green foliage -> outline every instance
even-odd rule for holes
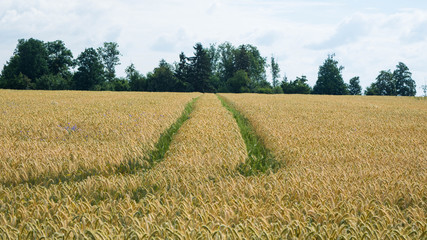
[[[0,88],[31,89],[63,89],[96,90],[169,91],[175,91],[226,92],[230,91],[239,92],[282,92],[277,88],[273,91],[270,86],[265,85],[266,80],[265,69],[267,67],[266,58],[262,57],[256,47],[251,45],[241,45],[237,48],[226,42],[217,47],[213,44],[207,48],[203,48],[202,44],[198,43],[194,46],[194,57],[187,57],[181,52],[179,63],[175,63],[175,68],[164,61],[145,77],[137,72],[133,65],[126,69],[126,80],[115,78],[115,66],[120,64],[118,44],[113,42],[105,42],[102,47],[96,49],[90,48],[86,49],[74,61],[72,52],[66,48],[64,42],[60,40],[44,43],[40,40],[32,39],[26,40],[20,39],[14,54],[3,68],[0,78]],[[245,77],[241,73],[235,74],[239,69],[247,73]],[[70,69],[77,65],[77,71],[73,74]]]
[[[279,66],[274,57],[271,57],[271,66],[272,80],[272,84],[274,88],[278,86],[278,80],[280,77],[280,70]]]
[[[248,157],[245,162],[238,165],[237,168],[238,172],[243,175],[246,176],[256,175],[261,173],[265,173],[271,170],[275,172],[285,164],[285,163],[277,161],[269,150],[265,146],[261,140],[256,134],[249,122],[247,118],[245,117],[233,107],[231,103],[226,101],[225,99],[217,95],[220,100],[225,108],[229,110],[233,115],[239,127],[241,134],[246,146],[248,154]]]
[[[116,78],[111,81],[107,82],[111,85],[111,91],[130,91],[130,84],[128,80],[123,78]]]
[[[273,94],[273,90],[272,88],[264,87],[260,87],[256,89],[256,93],[267,94]]]
[[[166,60],[161,60],[158,67],[154,69],[154,72],[152,73],[147,74],[147,79],[148,91],[156,91],[160,92],[173,91],[175,87],[175,85],[177,81],[174,74],[172,66],[165,61]]]
[[[133,91],[146,91],[147,89],[147,82],[146,78],[137,71],[133,63],[125,69],[126,75],[126,80],[128,81],[130,90]]]
[[[376,84],[374,83],[371,84],[371,85],[367,87],[365,91],[365,95],[380,95],[379,92],[379,91]]]
[[[247,46],[248,45],[240,45],[234,52],[234,69],[238,71],[238,70],[242,70],[248,73],[249,75],[250,69],[250,61],[249,50]]]
[[[351,95],[361,95],[361,93],[362,89],[360,85],[360,81],[358,76],[357,76],[350,79],[348,87],[349,93]]]
[[[179,56],[180,62],[175,64],[175,74],[174,72],[177,81],[175,87],[176,91],[181,92],[189,91],[193,91],[194,89],[190,82],[190,66],[188,60],[188,59],[182,51]]]
[[[204,49],[201,43],[197,43],[194,47],[195,52],[194,53],[194,57],[190,57],[190,65],[189,82],[194,87],[194,91],[203,92],[213,92],[213,88],[210,82],[210,78],[212,74],[211,64],[211,60],[209,56],[208,51]]]
[[[267,66],[267,58],[261,56],[260,52],[259,51],[256,46],[250,45],[246,45],[249,54],[250,64],[249,76],[252,81],[253,81],[255,85],[264,82],[266,82],[266,70],[265,70]]]
[[[307,80],[306,76],[302,75],[301,77],[297,77],[296,80],[288,82],[287,83],[287,78],[284,79],[281,84],[281,87],[283,91],[283,93],[288,94],[310,94],[312,90],[310,86],[307,83],[308,80]]]
[[[221,82],[224,83],[223,86],[225,88],[225,84],[228,80],[228,79],[232,78],[235,72],[234,61],[234,54],[235,50],[234,46],[230,43],[227,42],[220,44],[217,49],[218,55],[219,55],[218,72],[219,77]]]
[[[97,50],[101,58],[105,68],[105,76],[107,80],[108,81],[112,81],[115,77],[115,66],[120,64],[120,58],[119,60],[120,53],[118,49],[119,45],[117,43],[113,42],[104,42],[103,47],[98,48]]]
[[[186,57],[182,51],[179,57],[179,61],[174,67],[162,60],[159,65],[145,77],[136,70],[133,64],[126,68],[126,79],[117,79],[115,73],[115,66],[120,64],[118,44],[114,42],[106,42],[96,50],[92,48],[85,49],[75,61],[72,52],[66,48],[64,42],[60,40],[45,43],[40,40],[31,38],[27,40],[20,39],[13,54],[3,67],[0,77],[0,88],[19,89],[37,89],[54,90],[67,89],[90,90],[131,91],[171,91],[186,92],[190,91],[209,92],[242,92],[275,93],[325,94],[340,95],[344,94],[361,95],[361,90],[359,77],[351,78],[349,84],[345,84],[341,75],[342,68],[334,58],[334,54],[329,56],[319,68],[318,78],[312,90],[308,84],[305,76],[289,82],[285,80],[278,84],[280,69],[275,58],[271,57],[272,86],[267,84],[265,69],[268,63],[255,46],[248,44],[241,45],[236,48],[229,41],[216,46],[212,43],[208,48],[204,48],[200,42],[194,46],[194,57]],[[385,95],[416,96],[416,84],[408,67],[400,61],[394,72],[382,70],[376,79],[365,91],[365,95]],[[77,64],[77,70],[74,74],[69,70]]]
[[[377,81],[373,83],[365,90],[365,95],[387,95],[391,96],[396,95],[396,86],[393,77],[393,75],[390,70],[386,71],[382,70],[375,80]]]
[[[249,78],[247,72],[243,70],[238,70],[234,75],[233,77],[229,79],[227,83],[228,89],[228,91],[235,93],[249,92]]]
[[[341,71],[345,68],[341,66],[338,68],[338,61],[334,60],[334,54],[332,55],[328,55],[328,58],[324,61],[323,65],[319,67],[318,78],[317,82],[313,88],[313,93],[316,94],[341,95],[349,94],[348,93],[347,87],[342,78]]]
[[[396,69],[393,73],[393,82],[395,83],[396,95],[403,96],[415,96],[416,92],[416,86],[415,82],[412,78],[412,74],[409,70],[409,69],[404,63],[400,62],[397,64]]]
[[[371,86],[366,89],[365,94],[368,95],[378,95],[401,96],[415,96],[416,92],[416,86],[415,81],[411,78],[412,74],[404,63],[400,62],[396,67],[396,70],[392,73],[390,69],[386,71],[382,70],[376,79],[376,82],[372,83]]]
[[[9,84],[14,87],[12,87],[10,88],[17,89],[35,89],[36,85],[34,82],[32,82],[30,78],[20,72],[18,75],[19,76],[14,76],[10,79],[9,80]]]
[[[54,41],[46,43],[46,48],[48,53],[48,57],[47,61],[49,69],[50,75],[61,75],[62,78],[68,79],[71,77],[70,68],[74,66],[73,55],[71,51],[65,47],[64,41],[59,40]]]
[[[45,45],[42,41],[31,38],[27,40],[19,39],[17,48],[14,53],[19,56],[19,67],[18,71],[28,77],[33,82],[38,78],[49,72],[48,65],[47,61],[48,53],[45,47]],[[15,74],[18,75],[19,73]]]
[[[257,86],[253,92],[258,93],[271,94],[273,93],[273,89],[271,85],[268,81],[264,80],[262,81],[258,84],[257,85]]]
[[[393,79],[393,75],[390,70],[386,71],[381,71],[379,75],[377,76],[376,81],[377,79],[376,86],[379,92],[379,95],[388,95],[393,96],[391,95],[396,95],[396,87],[395,83]]]
[[[14,89],[26,89],[29,83],[31,83],[31,80],[22,82],[23,81],[18,81],[17,77],[20,73],[22,75],[19,70],[19,62],[20,60],[19,55],[13,55],[7,63],[5,64],[1,74],[0,81],[0,86],[1,88]]]
[[[179,57],[179,62],[175,64],[175,75],[177,82],[175,86],[175,91],[186,91],[217,92],[215,91],[225,92],[229,91],[236,92],[256,92],[266,80],[265,73],[266,59],[261,56],[257,48],[251,45],[241,45],[237,48],[226,42],[216,47],[213,45],[206,49],[199,43],[194,46],[195,51],[193,57],[186,57],[182,52]],[[242,73],[235,74],[239,71],[246,72],[247,77],[243,76]]]
[[[273,90],[273,94],[283,94],[284,93],[282,87],[281,86],[277,86],[272,89]]]
[[[256,47],[249,44],[245,45],[240,45],[234,52],[234,70],[245,70],[248,74],[250,80],[249,85],[250,90],[256,89],[261,82],[266,81],[266,74],[265,69],[267,66],[266,58],[262,57],[260,53]]]
[[[43,42],[42,41],[31,38],[27,40],[23,39],[18,40],[17,46],[13,55],[3,68],[0,83],[1,87],[15,89],[35,89],[35,80],[45,74],[49,74],[48,61],[47,63],[48,53]]]
[[[215,44],[211,44],[206,50],[209,56],[209,57],[211,64],[211,69],[213,74],[215,74],[219,72],[220,66],[220,51],[215,46]]]
[[[101,85],[105,82],[104,73],[104,67],[101,61],[101,58],[96,50],[92,48],[87,48],[81,53],[77,59],[78,70],[75,74],[73,78],[73,85],[74,89],[81,90],[94,90],[99,89]]]
[[[70,87],[70,79],[66,79],[60,74],[55,75],[51,74],[47,74],[49,75],[44,75],[37,79],[36,78],[36,83],[37,89],[44,90],[62,90],[69,89]]]

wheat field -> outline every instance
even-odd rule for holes
[[[335,238],[339,235],[350,237],[374,239],[398,239],[407,237],[415,239],[426,239],[427,225],[427,101],[413,98],[387,97],[280,95],[267,96],[252,94],[224,94],[250,121],[265,143],[268,148],[272,149],[277,157],[286,161],[286,169],[277,174],[279,181],[272,180],[267,182],[282,192],[276,196],[280,201],[276,203],[276,208],[284,208],[282,213],[274,215],[300,226],[305,233],[310,234],[308,228],[316,228],[316,233],[327,238]]]
[[[3,172],[0,176],[0,183],[15,184],[23,182],[38,182],[58,178],[66,178],[79,173],[94,174],[106,174],[113,171],[116,166],[129,159],[144,155],[147,151],[151,149],[161,133],[178,118],[187,102],[198,94],[148,93],[142,95],[137,93],[106,93],[86,92],[0,91],[0,142],[3,149],[0,153],[0,168]]]
[[[41,92],[31,91],[14,92],[0,91],[1,117],[1,144],[8,147],[0,156],[2,174],[0,188],[0,238],[8,239],[195,239],[427,239],[427,102],[412,98],[286,95],[224,94],[219,95],[246,116],[256,132],[278,160],[286,163],[279,171],[245,177],[239,174],[236,167],[247,159],[248,153],[237,123],[231,114],[214,94]],[[126,160],[130,151],[137,157],[146,155],[162,132],[179,117],[185,105],[196,97],[194,109],[172,140],[163,160],[149,169],[142,169],[134,173],[115,173],[110,167]],[[68,122],[80,129],[95,129],[91,133],[104,129],[106,135],[125,122],[129,130],[106,138],[95,135],[88,144],[81,133],[55,130]],[[56,178],[64,172],[75,175],[81,169],[95,169],[97,173],[82,179],[71,179],[64,182],[45,184],[36,179]],[[60,147],[65,155],[69,157],[71,147],[75,156],[58,162],[52,150]],[[32,123],[36,126],[24,139],[17,133]],[[39,144],[39,136],[48,136],[53,146]],[[132,119],[143,112],[148,113],[151,118]],[[48,122],[53,127],[44,135],[42,129]],[[115,117],[106,120],[102,117],[105,112]],[[69,137],[65,141],[56,139],[56,135]],[[31,183],[22,172],[35,178]],[[60,117],[68,116],[70,120],[59,122]],[[86,153],[90,161],[78,157]],[[8,150],[12,146],[20,146],[14,150]]]

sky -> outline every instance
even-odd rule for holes
[[[335,54],[335,58],[344,68],[342,74],[345,82],[358,75],[363,89],[373,83],[381,70],[394,70],[400,61],[408,66],[417,85],[417,95],[422,94],[421,85],[427,84],[427,0],[410,0],[406,1],[382,0],[244,0],[96,0],[0,0],[0,66],[4,65],[11,57],[19,39],[35,38],[44,41],[62,40],[76,58],[85,48],[102,46],[103,42],[118,42],[121,55],[121,65],[116,67],[117,76],[125,76],[124,69],[133,62],[138,71],[144,74],[154,69],[162,58],[171,63],[179,61],[179,54],[182,50],[187,56],[193,55],[193,46],[200,41],[206,48],[211,44],[219,44],[227,41],[236,46],[243,44],[251,44],[256,46],[264,57],[274,56],[278,62],[281,70],[281,77],[286,75],[289,80],[294,80],[297,76],[306,75],[311,86],[315,84],[319,67],[330,54]]]

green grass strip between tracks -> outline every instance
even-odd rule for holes
[[[274,157],[272,153],[266,148],[262,141],[257,135],[250,123],[248,119],[237,110],[229,100],[222,96],[217,95],[224,107],[232,113],[240,129],[241,134],[244,141],[246,145],[248,156],[244,163],[239,164],[237,167],[238,172],[243,175],[246,176],[256,175],[261,173],[265,173],[270,171],[275,172],[284,165],[284,162],[277,161]]]
[[[184,110],[179,118],[166,130],[162,133],[154,148],[147,156],[142,159],[131,159],[126,162],[119,165],[116,171],[118,173],[128,173],[132,174],[142,169],[148,169],[154,166],[158,162],[162,161],[165,155],[169,148],[174,136],[182,125],[189,117],[194,108],[194,104],[198,98],[195,98],[186,105]]]

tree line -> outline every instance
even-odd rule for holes
[[[99,48],[86,48],[75,60],[72,53],[61,40],[46,42],[32,38],[28,39],[20,39],[13,54],[3,67],[0,77],[0,88],[15,89],[70,90],[145,91],[202,92],[265,93],[349,95],[362,95],[362,90],[359,77],[353,77],[348,84],[343,81],[342,74],[343,67],[338,65],[338,61],[334,59],[335,55],[329,55],[319,68],[316,84],[312,87],[307,84],[308,80],[305,75],[289,81],[285,75],[280,81],[280,67],[273,55],[269,60],[262,56],[256,46],[245,44],[236,47],[227,42],[218,45],[212,44],[206,48],[200,43],[195,43],[193,56],[186,56],[182,51],[179,55],[179,61],[171,64],[161,59],[159,65],[145,75],[140,73],[133,64],[125,68],[126,77],[120,78],[116,76],[115,67],[120,64],[120,56],[119,45],[114,42],[106,42]],[[365,91],[365,95],[389,95],[414,96],[416,92],[416,85],[407,66],[400,62],[394,71],[381,71],[376,80]],[[267,81],[266,72],[267,67],[271,70],[272,82]]]

